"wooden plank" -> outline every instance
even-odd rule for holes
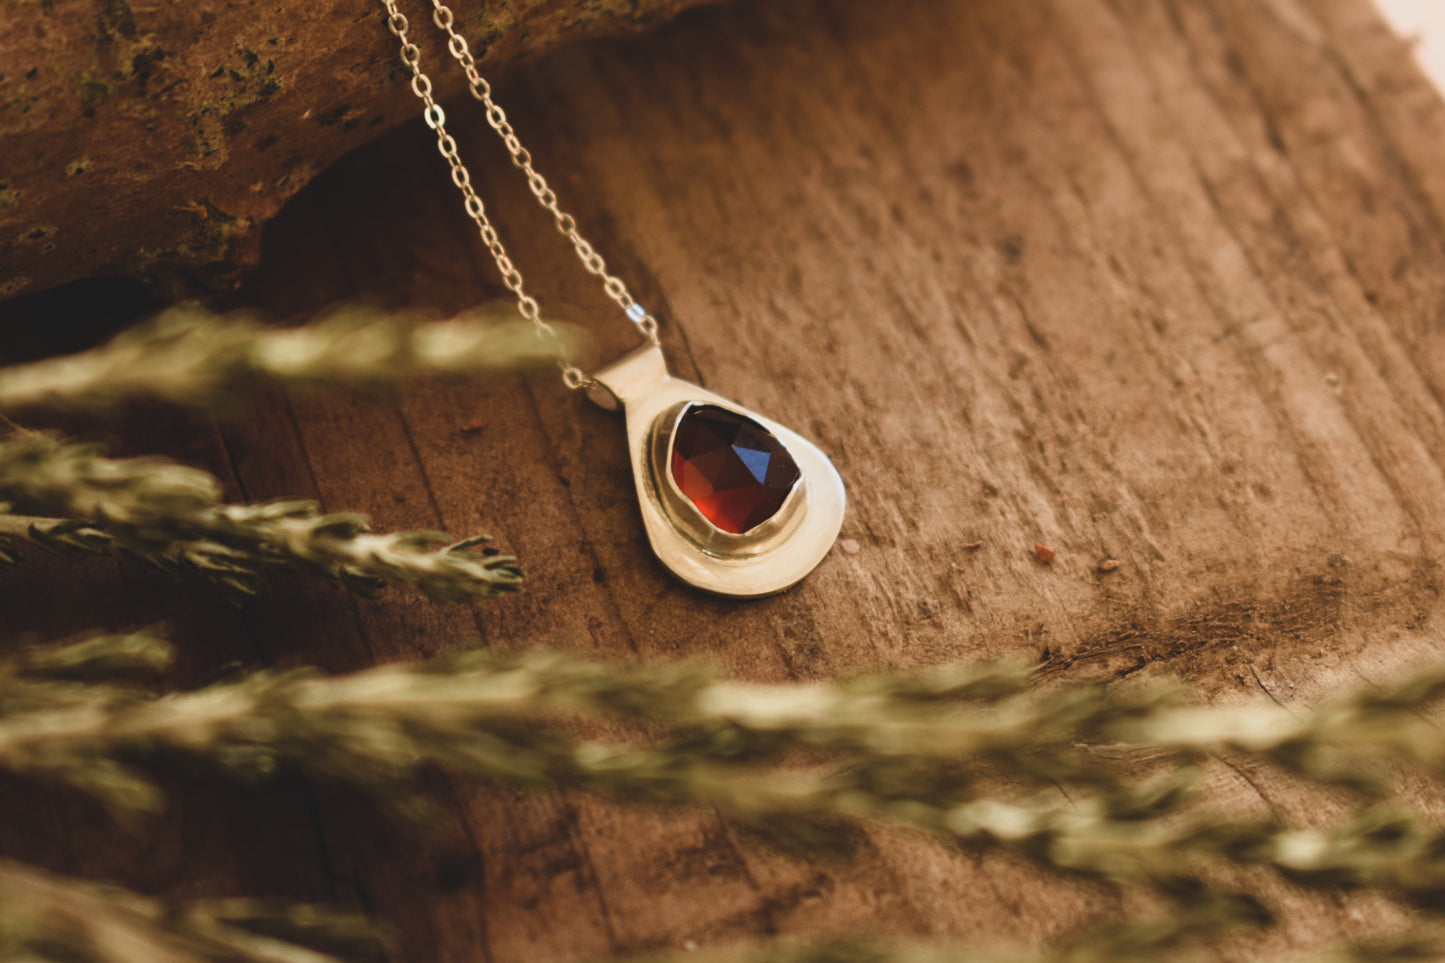
[[[798,679],[971,657],[1022,656],[1061,679],[1117,678],[1160,667],[1183,674],[1216,699],[1304,700],[1436,658],[1445,495],[1445,353],[1438,318],[1445,287],[1445,109],[1364,0],[1097,0],[741,3],[687,15],[652,37],[572,49],[508,77],[498,95],[566,204],[664,325],[663,340],[677,371],[807,433],[833,455],[851,488],[845,543],[801,586],[778,599],[741,603],[701,597],[676,585],[650,556],[632,503],[620,422],[544,378],[470,389],[418,385],[383,403],[340,397],[266,398],[249,420],[220,430],[239,495],[306,494],[372,514],[380,524],[491,532],[528,565],[532,586],[522,599],[444,609],[400,594],[372,604],[282,585],[239,616],[207,609],[273,660],[309,660],[337,669],[432,654],[478,638],[505,648],[560,644],[614,657],[710,659],[749,679]],[[277,799],[292,836],[315,820],[307,880],[398,921],[410,959],[561,960],[750,936],[859,930],[977,940],[1051,938],[1121,909],[1108,891],[1053,879],[1009,856],[970,857],[903,832],[870,832],[862,859],[842,866],[771,853],[706,813],[653,815],[574,793],[539,798],[446,784],[440,837],[420,844],[344,797]],[[260,272],[236,300],[288,316],[359,295],[448,313],[503,293],[419,123],[348,158],[301,195],[271,229]],[[549,226],[476,111],[458,103],[449,114],[477,183],[529,284],[551,315],[581,322],[606,358],[628,347],[630,332]],[[1262,876],[1249,880],[1289,921],[1254,958],[1366,933],[1398,917],[1378,900],[1320,900]],[[1312,823],[1340,813],[1343,802],[1227,760],[1214,779],[1221,802]],[[261,825],[236,824],[236,848],[273,847]],[[216,875],[261,887],[272,877],[225,866]],[[1031,551],[1040,541],[1059,550],[1046,566]],[[91,864],[126,876],[119,854]],[[1442,817],[1440,800],[1411,800]]]

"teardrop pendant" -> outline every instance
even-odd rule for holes
[[[841,527],[847,496],[840,476],[824,452],[796,433],[711,392],[669,375],[661,348],[649,342],[593,375],[592,399],[604,408],[625,410],[629,451],[644,524],[655,554],[681,580],[700,589],[724,596],[759,597],[783,591],[811,572],[829,551]]]

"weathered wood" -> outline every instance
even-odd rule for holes
[[[650,556],[633,507],[620,423],[545,379],[475,390],[418,386],[392,407],[333,397],[265,398],[251,419],[193,439],[193,454],[232,472],[238,497],[305,494],[372,513],[380,524],[492,532],[529,564],[530,594],[474,608],[439,608],[402,595],[371,604],[284,585],[240,615],[189,602],[223,628],[195,635],[208,658],[254,643],[267,659],[308,659],[338,669],[436,652],[477,634],[505,648],[560,643],[613,656],[710,658],[751,679],[807,678],[965,657],[1025,655],[1060,677],[1113,678],[1162,667],[1184,674],[1214,698],[1298,700],[1380,679],[1439,653],[1445,369],[1439,314],[1445,279],[1445,110],[1365,0],[930,0],[911,4],[747,0],[685,17],[648,39],[576,47],[517,73],[500,91],[524,138],[613,264],[664,322],[664,342],[679,371],[807,433],[832,453],[851,486],[844,547],[789,595],[747,604],[702,597],[677,586]],[[756,936],[864,930],[970,940],[1051,938],[1120,910],[1107,891],[1052,879],[1011,857],[964,855],[909,834],[877,830],[857,863],[820,864],[769,852],[705,813],[657,816],[574,794],[534,798],[458,785],[443,787],[449,825],[420,846],[346,798],[267,795],[268,815],[233,814],[227,840],[153,827],[164,870],[146,873],[84,808],[27,815],[0,849],[157,888],[332,893],[397,921],[412,960],[554,960]],[[289,315],[362,294],[450,311],[502,293],[423,129],[407,129],[347,158],[277,219],[259,273],[237,300]],[[584,322],[607,357],[628,346],[630,334],[535,206],[480,117],[458,104],[452,119],[480,186],[531,287],[552,313]],[[1262,875],[1248,880],[1284,917],[1282,931],[1239,952],[1260,959],[1374,931],[1401,918],[1380,901],[1313,898]],[[1344,803],[1252,768],[1222,768],[1214,789],[1223,805],[1317,823]],[[67,623],[108,616],[125,583],[107,582],[93,607],[69,587]],[[165,608],[157,588],[130,602],[139,621]],[[209,828],[210,798],[186,799],[182,809]],[[0,582],[7,607],[37,583]],[[192,864],[177,856],[199,838],[208,847]],[[1031,551],[1039,541],[1059,550],[1046,566]],[[316,818],[312,849],[294,844]],[[1409,800],[1443,816],[1439,799]]]
[[[146,3],[123,0],[7,0],[0,7],[0,207],[0,299],[95,274],[138,276],[162,291],[226,288],[255,263],[262,227],[288,199],[330,163],[419,110],[380,3],[331,0],[309,3],[229,2]],[[609,0],[585,4],[530,0],[460,4],[456,19],[484,70],[491,73],[575,39],[637,29],[655,24],[702,0]],[[430,5],[404,5],[439,99],[465,90],[465,79],[446,53],[445,38],[431,24]]]

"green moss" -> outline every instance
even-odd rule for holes
[[[97,21],[99,31],[98,38],[101,45],[107,45],[118,35],[126,39],[134,39],[137,34],[137,26],[133,12],[125,0],[101,0],[98,4]]]
[[[189,207],[198,215],[200,231],[207,242],[220,243],[233,237],[247,233],[251,225],[249,219],[240,219],[219,208],[208,199],[202,199]]]
[[[254,227],[250,218],[239,218],[219,208],[208,199],[197,199],[184,204],[184,210],[194,220],[184,239],[165,247],[142,247],[136,253],[136,263],[144,267],[157,264],[186,263],[203,255],[212,260],[217,252],[224,252],[235,237],[246,235]]]
[[[142,247],[137,250],[135,259],[137,264],[144,266],[175,261],[184,262],[195,259],[197,252],[191,245],[182,242],[170,247],[160,248]]]
[[[0,280],[0,299],[7,298],[18,293],[28,287],[32,282],[31,278],[23,276],[14,276]]]
[[[114,92],[114,87],[104,79],[94,74],[87,73],[80,75],[77,79],[77,86],[84,116],[91,117],[95,115],[97,104]]]
[[[193,152],[196,157],[204,158],[221,151],[227,140],[245,131],[245,124],[234,118],[227,120],[234,113],[252,105],[266,100],[281,90],[284,85],[274,58],[263,58],[258,51],[239,43],[235,47],[239,61],[219,64],[207,74],[210,82],[201,106],[191,113],[191,121],[196,130],[193,140]]]
[[[156,44],[143,44],[134,48],[123,66],[122,72],[126,78],[136,83],[140,95],[145,96],[151,79],[155,72],[155,65],[167,58],[167,52]]]

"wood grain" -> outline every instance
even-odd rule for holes
[[[620,423],[545,379],[467,390],[421,385],[387,405],[343,397],[266,397],[244,423],[193,427],[168,444],[227,471],[238,498],[300,493],[371,513],[381,525],[491,532],[528,564],[532,588],[522,599],[445,609],[400,594],[372,604],[282,584],[238,615],[95,564],[98,591],[67,588],[67,623],[180,608],[202,662],[248,651],[340,669],[436,653],[476,636],[504,649],[558,643],[612,657],[712,659],[747,679],[800,679],[962,658],[1025,655],[1060,679],[1117,678],[1160,667],[1185,675],[1216,700],[1304,701],[1345,686],[1369,685],[1439,656],[1445,436],[1445,109],[1365,0],[928,0],[906,4],[750,0],[685,16],[653,37],[573,48],[514,75],[499,91],[523,137],[612,263],[664,322],[664,343],[677,371],[801,431],[830,451],[850,486],[847,543],[790,594],[747,604],[702,597],[677,586],[650,556],[633,504]],[[204,786],[179,801],[191,832],[167,823],[134,849],[80,802],[3,830],[4,851],[165,891],[269,891],[354,901],[397,923],[409,960],[568,960],[740,938],[862,930],[969,940],[1048,940],[1121,911],[1109,891],[1052,879],[1009,856],[960,854],[907,833],[871,832],[862,859],[842,866],[771,853],[706,813],[653,815],[578,794],[535,797],[441,782],[447,824],[421,843],[344,795],[297,784],[258,794],[252,811]],[[291,317],[358,295],[447,312],[503,294],[419,124],[351,156],[305,191],[269,230],[260,270],[236,301]],[[550,229],[479,117],[456,107],[458,138],[519,265],[548,310],[591,329],[604,359],[629,346],[629,332]],[[1285,918],[1281,932],[1229,955],[1259,959],[1392,926],[1401,914],[1380,901],[1314,898],[1262,875],[1248,880]],[[1214,786],[1222,805],[1314,823],[1339,813],[1345,801],[1224,760]],[[0,584],[7,608],[38,584],[33,573]],[[1035,559],[1036,542],[1058,549],[1050,565]],[[1441,817],[1439,799],[1409,800]]]

